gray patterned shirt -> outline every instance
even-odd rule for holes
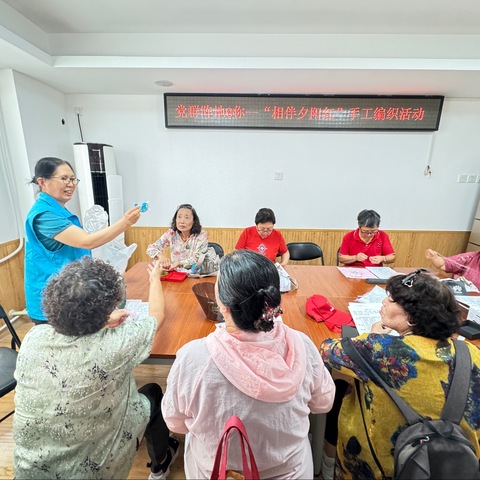
[[[17,479],[110,479],[127,477],[136,452],[137,444],[141,439],[150,416],[150,404],[146,396],[138,394],[132,369],[149,356],[157,324],[153,317],[127,322],[116,328],[101,330],[94,334],[79,337],[60,335],[49,324],[33,327],[26,336],[19,353],[15,375],[17,382],[15,398],[14,435],[15,444],[14,459],[15,475]]]

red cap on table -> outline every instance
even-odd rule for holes
[[[306,313],[318,322],[324,322],[329,329],[335,332],[341,332],[342,325],[346,325],[355,326],[352,318],[350,314],[336,309],[328,302],[327,298],[321,295],[313,295],[306,300]]]

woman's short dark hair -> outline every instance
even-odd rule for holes
[[[365,209],[360,212],[357,217],[358,225],[360,227],[374,228],[379,227],[381,217],[376,211],[372,210],[367,210]]]
[[[254,332],[263,331],[267,332],[273,329],[273,316],[267,314],[280,305],[281,299],[279,275],[274,263],[267,258],[255,252],[248,250],[238,250],[224,256],[221,261],[218,279],[218,295],[221,302],[226,306],[230,308],[232,317],[235,324],[241,330]]]
[[[191,211],[193,216],[193,224],[190,232],[192,235],[196,235],[201,234],[202,228],[199,217],[191,204],[182,204],[177,207],[171,223],[171,229],[178,233],[178,229],[176,225],[176,219],[179,209],[187,209]]]
[[[45,289],[42,306],[48,322],[59,333],[70,336],[81,336],[95,333],[105,326],[110,315],[121,302],[124,294],[124,286],[122,276],[111,266],[101,260],[85,256],[80,260],[69,264],[65,267],[55,276],[50,281]]]
[[[30,183],[34,184],[38,184],[38,178],[43,178],[48,179],[52,177],[59,166],[64,165],[68,165],[74,173],[75,171],[71,164],[67,161],[54,157],[44,157],[37,161],[35,168],[34,175]]]
[[[276,220],[274,212],[269,208],[261,208],[257,213],[255,217],[255,225],[257,225],[261,223],[271,223],[275,224]]]
[[[435,339],[446,339],[458,330],[460,323],[460,311],[457,301],[448,286],[428,274],[418,273],[411,280],[411,288],[407,286],[410,282],[404,285],[405,275],[397,275],[390,278],[387,283],[386,288],[393,301],[403,309],[407,315],[413,334]]]

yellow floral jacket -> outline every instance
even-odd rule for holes
[[[455,354],[452,340],[442,341],[413,335],[403,336],[395,336],[383,334],[365,334],[352,339],[354,344],[364,350],[371,359],[372,366],[388,385],[414,409],[421,415],[439,419],[452,381]],[[383,388],[376,386],[350,359],[344,352],[339,339],[328,339],[321,344],[320,351],[326,365],[347,376],[361,380],[361,400],[369,437],[379,461],[387,477],[393,476],[393,451],[397,436],[407,422]],[[338,437],[337,450],[340,472],[336,471],[337,478],[349,478],[378,479],[382,477],[370,451],[357,394],[353,384],[348,390],[343,402],[338,422]],[[461,425],[480,456],[480,351],[473,344],[468,344],[472,360],[470,390],[464,415]]]

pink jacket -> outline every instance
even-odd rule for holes
[[[468,252],[449,257],[444,257],[445,265],[445,271],[448,273],[453,273],[459,276],[461,276],[470,281],[480,290],[480,251],[475,251],[473,252]]]
[[[185,467],[187,478],[210,478],[215,452],[226,421],[232,415],[237,415],[245,422],[262,478],[313,478],[313,462],[308,437],[310,412],[320,413],[329,411],[332,405],[335,389],[332,378],[325,367],[317,349],[307,336],[286,326],[281,322],[275,322],[275,328],[269,333],[238,332],[233,336],[220,327],[206,338],[193,341],[179,350],[167,380],[167,387],[162,403],[162,412],[170,430],[180,433],[190,433],[185,452]],[[233,446],[229,456],[229,468],[241,470],[241,462]]]

